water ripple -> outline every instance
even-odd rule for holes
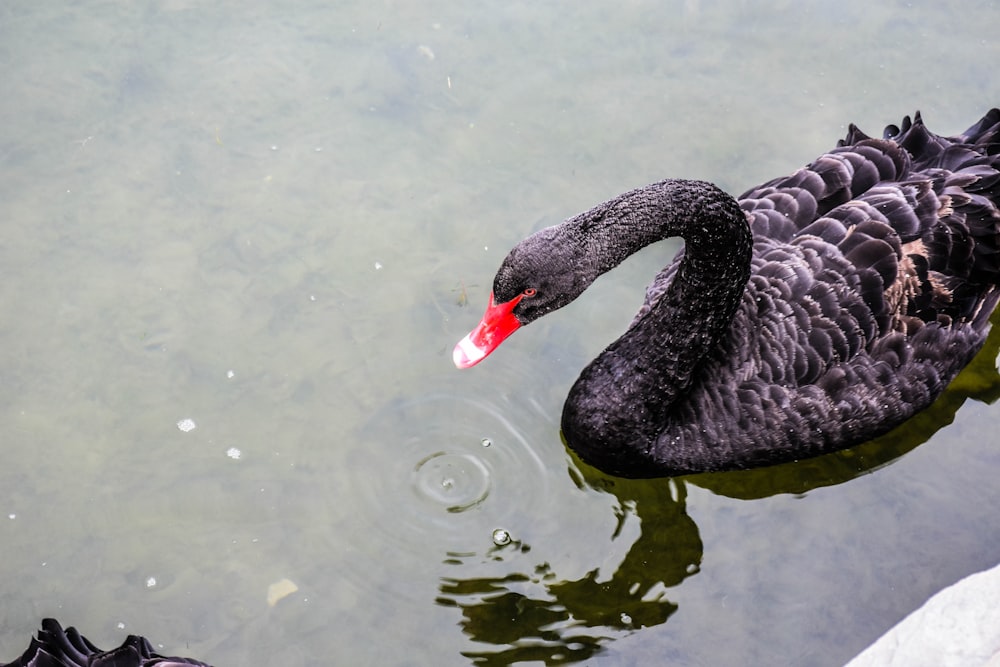
[[[490,472],[480,458],[469,454],[456,454],[440,451],[429,455],[419,461],[414,468],[412,481],[417,494],[421,499],[441,507],[452,513],[462,512],[476,507],[488,497],[491,485]]]
[[[364,553],[379,554],[379,560],[397,555],[405,568],[470,559],[496,560],[523,547],[517,529],[545,503],[551,491],[551,474],[530,441],[505,415],[533,411],[534,407],[503,404],[506,399],[494,397],[495,403],[444,393],[438,393],[392,402],[377,413],[361,431],[363,456],[348,479],[354,506],[363,514],[364,525],[375,529],[361,536],[364,544],[354,544]],[[369,578],[368,561],[361,559],[350,567],[361,580]],[[564,457],[563,450],[554,448],[546,455]],[[497,543],[497,534],[508,536]],[[423,575],[422,581],[434,582]]]

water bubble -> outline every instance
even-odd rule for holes
[[[485,437],[481,439],[481,445],[484,447],[488,447],[492,446],[493,442],[492,441],[489,437]]]
[[[442,506],[449,512],[462,512],[480,504],[489,494],[491,483],[489,471],[477,457],[471,455],[436,452],[419,461],[414,468],[414,483],[417,491],[420,496],[434,503]]]
[[[505,546],[511,543],[512,539],[508,531],[502,528],[498,528],[493,531],[492,536],[493,541],[496,546]]]

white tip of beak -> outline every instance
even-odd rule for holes
[[[471,339],[471,334],[464,337],[455,347],[453,353],[453,360],[456,366],[460,369],[468,368],[480,362],[487,355],[486,351],[475,345]]]

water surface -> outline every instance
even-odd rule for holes
[[[670,176],[710,179],[734,193],[798,167],[835,144],[852,121],[873,133],[919,108],[933,131],[959,133],[999,102],[996,2],[970,2],[955,10],[935,3],[618,3],[233,3],[189,0],[127,4],[89,0],[65,7],[15,1],[0,8],[0,197],[1,411],[4,427],[0,489],[0,660],[21,652],[42,616],[55,616],[105,647],[136,631],[167,651],[219,664],[522,664],[840,665],[938,589],[1000,558],[998,473],[996,339],[955,391],[900,433],[836,457],[755,473],[634,482],[604,477],[575,463],[558,438],[561,401],[579,369],[626,326],[648,280],[679,245],[667,242],[638,255],[568,308],[520,332],[484,364],[461,374],[450,365],[450,347],[478,321],[497,264],[518,239],[631,187]],[[297,591],[269,605],[268,588],[287,578]],[[496,528],[509,532],[510,544],[494,544]]]

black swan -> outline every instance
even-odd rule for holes
[[[983,345],[1000,292],[1000,111],[993,109],[959,137],[939,137],[926,129],[919,113],[873,139],[853,125],[836,148],[791,175],[765,183],[736,200],[707,182],[669,179],[622,194],[560,224],[534,233],[512,249],[495,276],[489,304],[481,323],[455,347],[453,359],[460,369],[477,364],[516,329],[571,302],[601,275],[644,246],[667,237],[682,236],[686,245],[647,289],[645,302],[628,330],[585,368],[567,396],[562,416],[563,436],[583,461],[613,475],[651,477],[758,467],[812,457],[858,444],[886,432],[929,405]]]
[[[29,647],[21,657],[13,662],[0,665],[0,667],[173,667],[191,666],[212,667],[206,663],[185,658],[165,657],[154,653],[150,644],[144,637],[129,635],[120,647],[107,651],[101,651],[72,627],[64,629],[55,619],[44,619],[37,638],[33,638]]]

